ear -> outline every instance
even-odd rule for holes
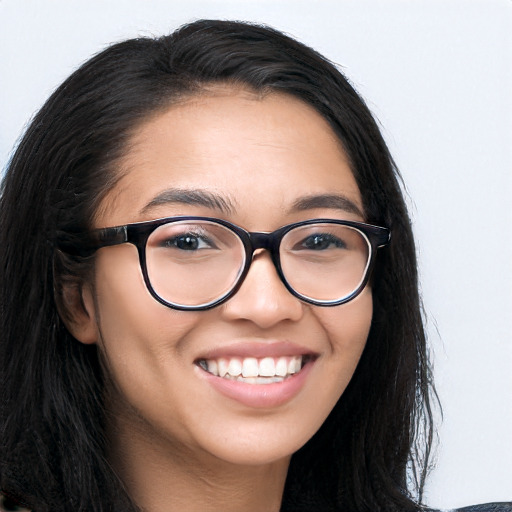
[[[92,288],[86,284],[69,283],[64,285],[62,291],[62,297],[64,304],[65,311],[61,312],[61,317],[70,333],[79,341],[85,344],[96,344],[99,338],[99,333],[96,320],[97,319],[95,303]]]

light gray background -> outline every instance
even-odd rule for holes
[[[382,125],[387,140],[404,177],[417,238],[423,291],[439,392],[444,408],[444,421],[439,430],[440,443],[437,452],[437,468],[433,471],[428,489],[430,504],[447,508],[473,503],[512,499],[512,79],[512,2],[508,0],[418,0],[258,1],[82,0],[0,0],[0,165],[4,169],[11,150],[27,122],[51,92],[80,63],[107,44],[127,37],[167,33],[184,22],[205,17],[240,19],[267,23],[287,32],[315,48],[339,64],[365,98]]]

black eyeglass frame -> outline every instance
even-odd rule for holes
[[[199,216],[177,216],[107,228],[98,229],[88,233],[88,242],[80,253],[89,255],[101,248],[127,243],[131,243],[137,248],[141,270],[146,287],[155,300],[167,307],[178,310],[189,311],[198,311],[210,309],[219,305],[231,298],[240,288],[248,273],[256,250],[263,249],[268,251],[281,281],[292,295],[307,303],[319,306],[336,306],[349,302],[359,295],[368,282],[374,265],[377,249],[386,246],[390,241],[391,233],[388,228],[373,225],[361,222],[323,218],[317,219],[310,219],[286,225],[272,232],[249,232],[242,228],[223,219]],[[205,221],[221,225],[229,229],[237,235],[243,243],[246,257],[244,266],[235,285],[221,297],[212,302],[193,306],[187,306],[168,302],[157,294],[151,284],[147,270],[146,257],[146,247],[147,241],[152,232],[162,225],[182,221],[200,222]],[[319,301],[301,294],[294,289],[288,282],[282,270],[279,250],[282,239],[290,231],[300,226],[327,223],[346,226],[354,229],[363,234],[369,246],[369,256],[364,277],[357,288],[349,295],[340,299],[329,301]],[[62,246],[64,252],[77,252],[68,250]]]

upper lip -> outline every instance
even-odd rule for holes
[[[255,341],[250,341],[246,342],[238,342],[228,345],[212,349],[205,352],[195,360],[205,360],[223,358],[238,357],[242,358],[251,357],[257,358],[308,355],[316,356],[319,355],[310,349],[288,341],[269,341],[265,342]]]

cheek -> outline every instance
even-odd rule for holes
[[[106,363],[115,381],[137,380],[139,385],[148,386],[154,378],[164,378],[167,372],[169,357],[179,352],[189,331],[194,328],[198,320],[196,314],[178,312],[161,305],[150,295],[144,283],[135,247],[128,245],[124,245],[99,252],[96,263],[95,284],[96,317],[101,338],[99,342]]]
[[[131,333],[133,337],[148,335],[148,330],[154,335],[168,333],[170,323],[177,338],[196,322],[196,314],[183,314],[159,304],[150,294],[144,282],[137,252],[134,246],[126,244],[99,251],[96,262],[95,279],[96,304],[97,316],[100,325],[105,328],[114,327],[116,332]]]
[[[195,313],[175,311],[160,304],[149,294],[144,283],[135,248],[126,246],[110,247],[98,256],[95,276],[96,314],[100,338],[99,343],[108,383],[107,395],[108,407],[117,421],[130,425],[129,430],[145,428],[151,423],[158,431],[170,432],[183,439],[188,439],[187,426],[183,421],[184,414],[178,415],[176,411],[186,411],[194,401],[192,391],[185,396],[180,392],[183,383],[190,370],[190,357],[186,348],[189,335],[202,321],[201,313]]]
[[[372,319],[373,307],[371,290],[368,286],[357,298],[346,304],[331,308],[317,308],[316,315],[323,328],[329,343],[330,356],[326,371],[329,373],[329,380],[340,397],[354,373],[367,341]]]
[[[371,289],[368,286],[361,294],[349,303],[339,306],[331,308],[323,308],[317,311],[317,318],[322,325],[329,339],[334,357],[339,353],[356,352],[362,352],[368,336],[371,324],[373,312],[373,305]]]
[[[333,307],[312,307],[311,310],[321,331],[316,334],[325,340],[325,349],[313,368],[312,385],[304,399],[304,404],[301,408],[304,431],[309,437],[320,427],[332,410],[347,387],[355,371],[364,349],[369,332],[372,318],[373,309],[371,289],[367,288],[356,299],[344,305]]]

